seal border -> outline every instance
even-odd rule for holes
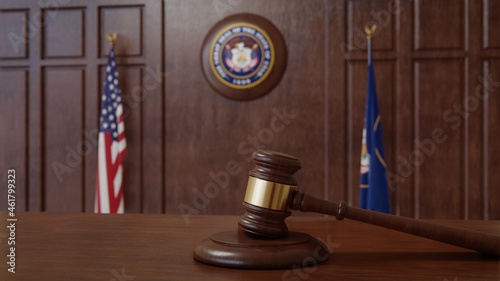
[[[200,49],[200,69],[208,85],[216,92],[226,98],[234,100],[247,101],[259,98],[271,92],[279,83],[285,72],[287,65],[287,50],[284,38],[276,26],[269,20],[259,15],[248,13],[238,13],[226,17],[220,20],[208,29]],[[220,82],[215,75],[210,67],[209,58],[210,49],[213,38],[221,29],[230,24],[242,22],[252,24],[257,26],[265,32],[271,40],[274,46],[274,64],[266,79],[256,86],[245,89],[237,89],[228,86]]]

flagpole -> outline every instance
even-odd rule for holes
[[[372,44],[371,40],[377,28],[376,24],[371,26],[365,26],[365,32],[367,40],[367,58],[368,66],[371,62],[372,48]]]

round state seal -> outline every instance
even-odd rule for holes
[[[266,78],[272,69],[274,60],[274,47],[268,35],[258,27],[252,24],[244,23],[236,23],[228,26],[219,32],[212,42],[210,52],[210,65],[218,80],[229,87],[237,89],[244,89],[256,86]]]
[[[269,92],[280,80],[286,64],[286,49],[282,38],[278,30],[268,21],[261,17],[249,14],[240,14],[228,17],[214,26],[205,39],[204,45],[202,49],[202,66],[206,79],[215,90],[227,97],[240,100],[246,100],[256,98]]]

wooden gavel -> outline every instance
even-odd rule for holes
[[[292,214],[290,210],[296,210],[304,212],[315,212],[334,216],[339,220],[347,218],[426,238],[500,257],[500,236],[481,232],[447,226],[424,221],[347,206],[346,202],[342,201],[335,203],[313,197],[297,190],[297,183],[294,175],[302,166],[298,158],[282,153],[261,150],[254,152],[253,156],[256,167],[251,171],[243,204],[247,211],[238,222],[239,228],[246,232],[271,238],[285,237],[288,233],[288,229],[285,223],[285,219]]]

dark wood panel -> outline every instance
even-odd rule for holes
[[[28,36],[28,26],[27,22],[29,10],[25,9],[5,10],[0,8],[0,59],[5,59],[26,58],[28,55],[28,47],[29,41]]]
[[[82,144],[90,143],[93,149],[96,144],[98,104],[101,95],[99,86],[103,81],[96,75],[83,75],[85,65],[85,72],[99,74],[98,65],[104,64],[108,48],[104,32],[118,32],[117,53],[123,55],[135,55],[131,59],[123,58],[125,62],[136,66],[141,65],[141,72],[125,71],[124,87],[129,89],[142,84],[141,94],[150,93],[148,100],[141,100],[135,103],[145,108],[145,118],[136,118],[140,125],[136,126],[138,133],[135,139],[140,141],[147,140],[148,147],[144,153],[138,153],[135,146],[129,149],[141,158],[148,159],[148,165],[134,158],[129,160],[132,167],[128,172],[134,177],[144,179],[145,184],[150,185],[147,190],[134,193],[129,199],[138,204],[129,203],[133,212],[141,212],[140,205],[144,205],[144,211],[161,212],[163,207],[161,162],[162,158],[162,107],[161,98],[163,72],[162,63],[162,1],[149,1],[133,0],[127,1],[103,0],[96,3],[77,0],[68,3],[41,3],[26,1],[3,1],[0,5],[3,35],[7,36],[12,30],[30,37],[29,61],[23,63],[30,69],[29,114],[29,173],[25,177],[30,186],[29,201],[32,210],[68,211],[93,211],[95,180],[95,150],[88,154],[89,161],[84,161],[76,168],[63,174],[63,182],[59,184],[57,176],[50,165],[66,155],[67,145],[75,150]],[[1,66],[18,67],[20,63],[15,60],[3,60]],[[76,96],[66,93],[74,89],[80,90]],[[28,45],[22,45],[24,53],[28,56]],[[151,36],[145,43],[144,31]],[[31,25],[28,33],[24,32],[28,25],[25,21]],[[56,132],[57,126],[63,126],[60,132]],[[98,24],[101,14],[103,27]],[[156,79],[152,89],[151,78]],[[74,75],[82,77],[73,81]],[[62,188],[62,183],[72,183]],[[133,186],[139,191],[141,185]],[[135,184],[133,179],[126,184]],[[82,75],[74,74],[77,69]],[[99,53],[101,46],[104,51]],[[149,120],[147,125],[143,120]]]
[[[143,1],[144,5],[141,23],[142,29],[140,37],[143,50],[144,63],[146,66],[142,78],[143,91],[144,95],[143,106],[144,113],[142,122],[143,138],[143,165],[142,169],[143,183],[143,191],[144,213],[161,213],[165,211],[164,188],[164,169],[165,165],[164,150],[164,99],[164,83],[165,79],[168,75],[163,64],[164,52],[163,42],[164,36],[163,29],[158,26],[163,26],[163,6],[162,1]]]
[[[102,100],[102,92],[100,92],[104,81],[101,77],[100,67],[107,62],[103,59],[100,59],[98,55],[99,50],[97,42],[98,19],[97,4],[93,2],[84,2],[88,4],[81,5],[86,8],[85,19],[85,30],[87,31],[85,43],[85,59],[87,63],[85,81],[87,93],[85,94],[84,101],[85,105],[84,112],[84,139],[88,140],[93,145],[93,152],[86,156],[86,160],[84,164],[84,176],[86,180],[84,184],[84,212],[94,212],[96,184],[97,160],[97,151],[98,143],[100,103]],[[55,59],[53,60],[48,60],[46,62],[59,61]],[[75,5],[82,4],[75,1]]]
[[[346,81],[345,65],[344,61],[345,57],[343,52],[339,52],[337,48],[327,48],[327,66],[325,74],[326,78],[326,90],[327,94],[325,104],[327,117],[325,126],[326,136],[326,166],[327,182],[325,182],[327,195],[325,199],[336,201],[341,200],[348,200],[348,191],[347,170],[343,167],[347,167],[348,153],[347,154],[348,136],[348,129],[346,123],[348,119],[347,114],[347,100],[345,80]],[[326,41],[334,44],[338,42],[345,42],[347,32],[343,26],[345,22],[345,14],[346,4],[344,0],[327,1],[325,12],[325,24],[327,28]]]
[[[28,174],[29,198],[29,211],[44,211],[44,180],[43,149],[44,151],[43,142],[43,95],[42,68],[39,60],[43,57],[41,48],[42,44],[41,40],[40,29],[32,29],[32,36],[29,36],[29,47],[28,51],[30,75],[29,92],[29,170]],[[32,16],[37,15],[38,23],[41,19],[40,8],[37,3],[30,1],[12,1],[13,3],[7,3],[7,1],[2,1],[6,4],[27,7],[30,11],[27,21],[30,21]]]
[[[167,150],[165,167],[166,179],[166,194],[167,212],[179,213],[179,204],[194,206],[193,200],[197,200],[213,180],[211,175],[228,175],[228,188],[218,188],[217,195],[202,202],[196,210],[202,213],[226,214],[240,212],[247,179],[246,174],[252,166],[249,157],[256,148],[274,149],[295,155],[303,160],[303,169],[298,174],[298,179],[305,189],[319,196],[324,196],[324,103],[324,27],[320,17],[306,17],[302,1],[288,3],[263,1],[256,3],[242,3],[232,9],[231,13],[246,12],[257,13],[271,20],[283,34],[288,50],[288,62],[287,69],[279,85],[265,97],[248,102],[239,102],[226,99],[212,90],[201,74],[198,55],[204,35],[218,21],[218,14],[211,4],[197,1],[169,1],[166,6],[166,38],[172,38],[166,41],[166,69],[168,73],[166,93],[166,134]],[[193,18],[201,18],[188,33],[184,23]],[[240,168],[230,176],[226,168],[228,163],[235,163]],[[301,59],[305,53],[309,54],[307,60]]]
[[[250,9],[254,12],[272,20],[284,36],[288,53],[287,69],[278,87],[251,110],[250,118],[261,119],[259,112],[259,107],[268,109],[268,118],[264,117],[265,126],[259,127],[259,131],[253,130],[252,134],[256,134],[267,127],[272,128],[270,122],[276,117],[282,121],[285,126],[282,132],[276,132],[274,140],[266,145],[265,149],[281,150],[301,158],[303,167],[297,175],[299,186],[302,190],[324,199],[327,194],[325,162],[325,148],[329,145],[325,130],[326,123],[325,116],[326,109],[325,102],[326,95],[325,84],[328,77],[325,76],[326,63],[325,59],[326,53],[329,47],[325,38],[326,30],[324,19],[318,16],[325,10],[323,1],[315,1],[314,4],[309,4],[305,1],[296,1],[293,5],[289,5],[287,1],[278,2],[261,1],[254,7],[248,5],[241,8],[241,12]],[[278,117],[290,115],[290,119],[286,120]],[[263,5],[263,9],[257,9],[258,4]],[[282,6],[289,6],[284,11]],[[249,135],[248,131],[241,136]],[[293,14],[297,15],[295,17],[287,16]]]
[[[415,141],[412,153],[405,157],[407,161],[415,171],[416,199],[419,208],[418,215],[422,218],[436,218],[451,217],[459,219],[464,217],[464,126],[464,118],[455,111],[456,105],[462,104],[464,89],[464,66],[461,60],[431,60],[429,61],[416,61],[414,67],[415,79],[413,84],[415,88],[414,92],[415,98]]]
[[[83,114],[85,86],[85,70],[79,67],[45,67],[43,71],[43,124],[43,137],[44,193],[44,210],[49,211],[82,212],[83,208],[82,201],[84,181],[83,170],[86,153],[93,151],[84,145],[83,138]]]
[[[485,121],[487,134],[485,137],[485,156],[487,166],[485,170],[486,182],[484,193],[484,198],[486,209],[486,218],[500,220],[500,205],[498,201],[500,197],[500,176],[498,175],[500,170],[500,149],[499,145],[500,141],[500,100],[499,96],[500,90],[500,59],[492,59],[484,62],[484,77],[488,79],[483,88],[483,95],[487,97],[487,102],[486,117]]]
[[[9,0],[0,2],[0,69],[10,68],[5,88],[26,91],[27,129],[12,128],[14,134],[27,139],[25,183],[30,210],[93,211],[95,180],[95,150],[87,156],[78,171],[65,173],[64,187],[58,181],[49,163],[66,156],[66,145],[75,148],[96,134],[102,79],[100,69],[105,65],[109,46],[105,37],[106,32],[120,33],[116,46],[122,89],[129,111],[125,121],[129,153],[126,159],[126,213],[179,213],[180,204],[190,205],[195,212],[206,214],[235,214],[243,212],[240,204],[252,164],[248,159],[252,151],[261,148],[283,151],[302,158],[304,167],[298,174],[300,188],[319,197],[347,201],[356,206],[360,139],[363,116],[366,91],[366,46],[361,33],[365,25],[374,23],[380,26],[373,42],[376,74],[387,161],[392,172],[401,177],[390,192],[394,213],[405,216],[482,219],[498,217],[498,158],[495,145],[498,141],[496,94],[477,105],[471,100],[485,75],[498,73],[499,43],[495,30],[499,6],[496,1],[379,1],[309,0],[244,2],[240,1],[160,0],[101,0],[94,2],[75,0],[53,8],[51,4],[22,0]],[[269,95],[249,102],[237,102],[226,99],[214,92],[203,79],[199,62],[200,44],[209,28],[225,16],[241,12],[255,13],[271,20],[283,34],[288,48],[288,65],[282,81]],[[407,160],[417,147],[414,141],[426,139],[437,126],[445,129],[448,139],[418,168]],[[29,44],[21,43],[17,52],[8,40],[9,31],[29,37]],[[24,70],[29,74],[28,89],[15,88]],[[467,121],[455,110],[455,104],[469,111]],[[43,78],[42,68],[50,73],[50,86]],[[8,156],[3,162],[16,163],[21,159]],[[22,142],[16,142],[9,153],[21,149]],[[448,121],[442,116],[449,108],[451,112]],[[45,25],[35,25],[43,16]],[[78,94],[68,92],[83,86]],[[56,134],[57,126],[67,128]],[[1,141],[13,145],[5,137]]]
[[[414,46],[415,50],[437,49],[464,49],[465,27],[465,15],[464,11],[465,1],[463,0],[457,1],[452,4],[447,1],[414,0],[414,17],[413,22],[414,28],[413,32],[414,38]]]
[[[122,5],[118,6],[99,6],[99,48],[101,57],[107,56],[109,49],[109,45],[106,37],[106,33],[117,33],[119,37],[119,44],[116,44],[115,52],[116,56],[143,56],[143,31],[142,29],[144,25],[143,18],[143,5]]]
[[[480,54],[482,47],[482,30],[483,26],[482,17],[482,4],[479,0],[470,2],[468,14],[469,20],[469,25],[468,60],[466,66],[466,76],[465,78],[468,82],[463,103],[469,113],[466,131],[465,131],[467,143],[466,142],[465,164],[467,176],[465,179],[465,219],[484,219],[484,190],[485,182],[483,174],[486,168],[484,158],[484,138],[485,134],[484,125],[484,115],[485,103],[484,99],[477,98],[482,94],[481,83],[479,77],[483,76],[482,63]]]
[[[500,36],[498,36],[498,26],[500,26],[500,17],[498,17],[498,13],[500,10],[500,2],[493,0],[482,0],[483,6],[482,12],[483,11],[482,17],[483,21],[483,47],[487,49],[500,49]]]
[[[73,57],[78,58],[84,57],[85,53],[84,47],[85,45],[85,9],[81,8],[70,8],[66,9],[51,10],[45,9],[42,10],[43,18],[43,53],[45,58],[69,58]]]
[[[167,212],[177,213],[182,204],[189,206],[197,212],[206,213],[229,213],[241,209],[241,202],[235,202],[234,198],[243,196],[245,177],[242,169],[237,169],[237,178],[226,171],[226,163],[236,163],[240,166],[242,159],[247,171],[249,166],[245,159],[249,156],[247,152],[242,156],[238,154],[238,142],[246,142],[246,136],[240,137],[244,133],[250,135],[248,128],[250,122],[257,123],[250,118],[250,103],[242,103],[228,100],[212,91],[201,74],[198,55],[204,35],[217,20],[217,11],[211,8],[210,3],[206,3],[204,8],[194,11],[185,8],[200,5],[198,1],[171,1],[165,5],[166,23],[166,38],[172,38],[166,41],[166,71],[170,74],[167,78],[165,106],[166,120],[166,164],[165,162]],[[193,17],[201,19],[193,30],[187,33],[183,23]],[[210,175],[222,175],[219,185]],[[207,202],[204,192],[206,187],[211,200]],[[232,110],[241,113],[236,116],[227,110]],[[269,110],[262,110],[260,114],[269,114]],[[230,125],[231,133],[223,130]],[[256,124],[249,128],[258,128],[262,125]],[[205,10],[211,13],[207,16]]]
[[[413,149],[414,135],[413,125],[414,123],[414,99],[412,94],[413,90],[413,63],[410,50],[413,50],[412,2],[408,1],[401,1],[399,30],[398,37],[399,40],[398,44],[400,48],[396,65],[396,69],[398,76],[397,82],[396,109],[396,115],[395,120],[396,124],[395,147],[395,154],[391,157],[397,157],[397,163],[394,172],[396,180],[391,180],[396,187],[395,192],[397,196],[395,214],[410,217],[414,217],[416,213],[415,191],[414,180],[414,173],[407,168],[406,162],[401,161],[402,157],[409,155]]]
[[[14,188],[15,194],[10,194],[15,196],[15,210],[26,210],[28,206],[27,171],[28,160],[27,147],[29,134],[27,129],[28,123],[28,97],[29,73],[27,69],[22,68],[6,69],[0,69],[0,85],[2,85],[2,94],[0,94],[0,127],[3,133],[0,139],[0,179],[4,188],[0,188],[0,196],[3,200],[0,203],[0,210],[7,210],[7,171],[11,169],[15,170]]]

